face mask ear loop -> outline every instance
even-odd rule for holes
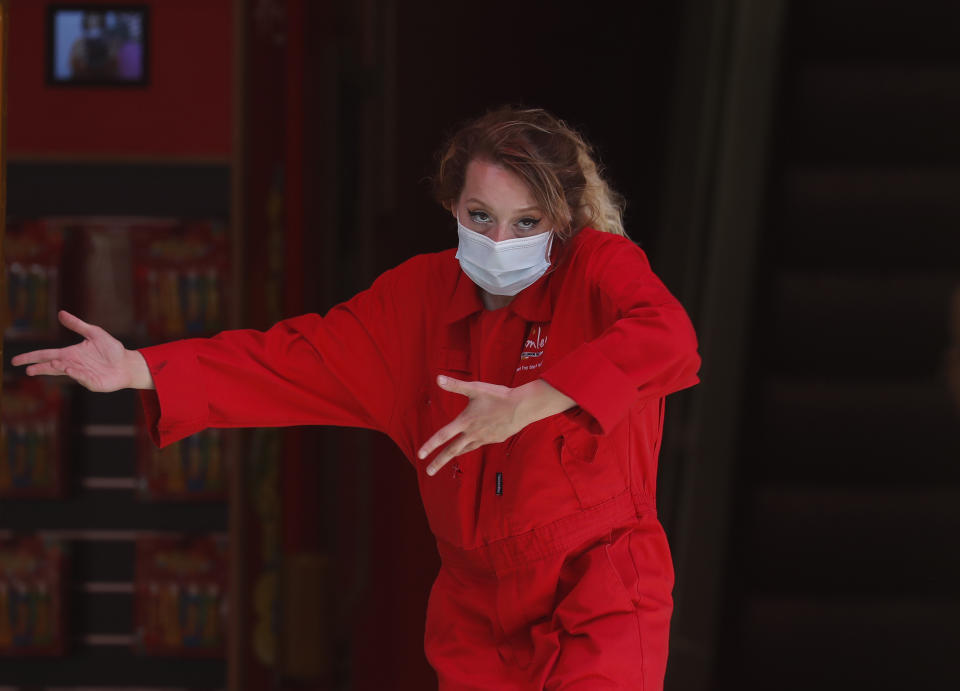
[[[556,268],[556,263],[551,260],[552,245],[557,238],[557,235],[552,228],[549,232],[551,236],[546,249],[546,260],[548,264],[545,274],[552,273]]]

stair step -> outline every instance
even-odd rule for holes
[[[960,603],[956,600],[864,600],[844,602],[810,599],[791,600],[754,598],[743,607],[741,648],[735,666],[737,676],[734,688],[787,691],[817,689],[824,691],[863,689],[874,691],[932,691],[960,687],[960,658],[957,654],[960,637]]]
[[[789,133],[787,158],[809,164],[855,162],[859,165],[955,165],[960,156],[960,91],[960,64],[928,65],[882,62],[817,62],[799,66],[784,108],[785,128]]]
[[[773,314],[765,315],[763,342],[768,364],[777,372],[802,372],[835,373],[849,375],[932,374],[941,371],[949,338],[948,325],[952,295],[960,286],[960,274],[844,275],[801,273],[783,273],[775,281],[771,301]]]
[[[763,486],[754,493],[745,541],[747,557],[743,563],[743,583],[755,594],[833,597],[908,597],[953,596],[960,577],[960,485],[909,486],[879,488]]]
[[[956,38],[960,23],[960,4],[952,0],[914,0],[907,4],[899,0],[804,0],[790,3],[789,26],[794,37],[791,43],[805,56],[824,58],[848,58],[865,56],[912,61],[960,59],[960,52]]]
[[[750,476],[761,482],[890,484],[895,483],[920,484],[939,481],[960,483],[960,412],[952,401],[944,379],[881,379],[870,381],[770,377],[759,390],[755,408],[760,430],[748,452],[751,457]]]
[[[787,266],[861,271],[887,267],[896,270],[957,271],[960,261],[960,168],[862,168],[842,167],[798,167],[787,172],[781,185],[779,210],[772,221],[776,229],[767,236],[772,260]]]

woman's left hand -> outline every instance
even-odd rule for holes
[[[444,444],[449,443],[427,468],[427,474],[432,476],[457,455],[472,451],[485,444],[502,442],[532,422],[564,410],[576,404],[573,400],[539,379],[515,388],[475,381],[463,381],[440,375],[437,380],[438,385],[445,390],[467,396],[469,401],[466,407],[455,419],[435,433],[419,450],[418,457],[422,459]]]

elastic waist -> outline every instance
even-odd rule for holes
[[[614,528],[656,512],[652,504],[637,501],[629,490],[597,505],[521,534],[501,539],[475,548],[464,549],[438,538],[437,545],[443,565],[499,574],[513,569],[518,566],[562,552],[568,552]]]

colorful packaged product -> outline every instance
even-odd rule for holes
[[[90,217],[76,219],[77,228],[73,229],[80,239],[76,255],[82,263],[83,271],[81,276],[83,305],[81,317],[87,322],[96,324],[121,340],[129,336],[143,337],[144,333],[137,332],[140,321],[135,317],[135,310],[131,231],[131,226],[155,226],[159,229],[176,226],[175,220],[114,217]]]
[[[228,613],[227,609],[228,567],[225,536],[213,534],[202,535],[140,536],[136,544],[135,592],[135,629],[138,650],[146,654],[190,656],[224,656]]]
[[[66,648],[66,608],[64,603],[67,561],[63,546],[59,541],[31,535],[0,538],[0,655],[62,655]]]
[[[60,279],[63,242],[62,229],[52,222],[42,219],[12,222],[8,225],[4,242],[5,269],[7,273],[7,297],[9,313],[9,322],[4,336],[11,339],[56,339],[59,328],[56,313],[60,301],[61,283]]]
[[[172,228],[132,226],[135,295],[138,315],[144,315],[147,336],[153,340],[167,340],[180,337],[210,335],[223,329],[225,324],[225,293],[228,283],[228,263],[226,233],[224,225],[214,221],[185,221]]]
[[[65,484],[65,462],[62,451],[65,447],[63,439],[65,404],[60,384],[47,378],[11,377],[4,381],[0,414],[0,437],[3,441],[0,451],[0,497],[9,498],[45,497],[56,498],[63,496]]]
[[[226,472],[223,431],[215,428],[204,430],[159,450],[149,436],[144,425],[140,424],[138,428],[138,469],[141,498],[149,500],[175,500],[220,501],[226,499]]]

